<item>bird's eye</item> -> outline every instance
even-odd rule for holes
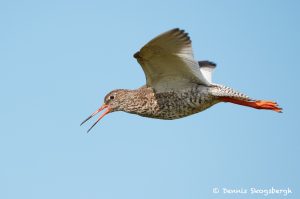
[[[114,98],[113,94],[112,96],[109,97],[110,100],[113,100]]]

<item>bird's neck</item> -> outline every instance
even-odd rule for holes
[[[146,111],[147,111],[147,107],[150,105],[153,100],[150,99],[154,98],[153,91],[152,89],[144,88],[139,88],[141,89],[132,90],[128,90],[125,97],[124,98],[122,109],[122,111],[129,112],[127,113],[141,114]]]

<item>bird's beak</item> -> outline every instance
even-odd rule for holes
[[[110,107],[108,106],[109,105],[103,104],[98,110],[93,113],[79,125],[82,125],[83,124],[94,116],[101,111],[105,109],[106,109],[105,111],[97,120],[88,130],[87,132],[89,132],[101,119],[111,111]]]

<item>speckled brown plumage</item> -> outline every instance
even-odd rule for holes
[[[90,129],[105,115],[112,112],[119,111],[135,114],[145,117],[169,120],[185,117],[202,111],[220,102],[228,102],[258,109],[265,109],[280,112],[282,111],[274,101],[253,100],[247,96],[228,87],[221,85],[212,83],[211,75],[213,70],[217,65],[210,61],[195,61],[193,55],[191,41],[187,33],[177,28],[166,32],[154,38],[138,51],[134,56],[141,65],[146,77],[146,85],[136,90],[119,89],[112,91],[105,96],[103,105],[83,122],[84,123],[99,112],[105,109],[106,110],[98,119]]]
[[[162,93],[157,93],[151,88],[144,86],[135,90],[125,90],[119,89],[111,92],[104,98],[105,104],[109,104],[111,108],[111,112],[118,111],[122,111],[146,117],[169,120],[176,119],[188,116],[202,111],[219,102],[219,96],[230,96],[239,99],[245,99],[250,100],[247,96],[222,85],[212,85],[208,87],[201,85],[195,85],[187,89],[175,91],[170,91]],[[110,99],[112,95],[114,99]]]

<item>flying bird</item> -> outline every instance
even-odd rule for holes
[[[169,120],[185,117],[202,111],[220,102],[227,102],[259,109],[264,109],[279,112],[282,110],[275,101],[257,100],[250,98],[246,95],[226,86],[218,84],[212,82],[212,73],[216,66],[216,64],[210,61],[196,61],[193,55],[191,40],[187,33],[183,30],[176,28],[161,34],[154,38],[138,51],[134,55],[144,72],[146,79],[146,85],[134,90],[122,89],[117,89],[110,92],[104,97],[104,104],[81,123],[81,125],[103,110],[104,112],[89,129],[88,132],[107,114],[117,111],[123,111],[129,113],[136,114],[145,117]]]

